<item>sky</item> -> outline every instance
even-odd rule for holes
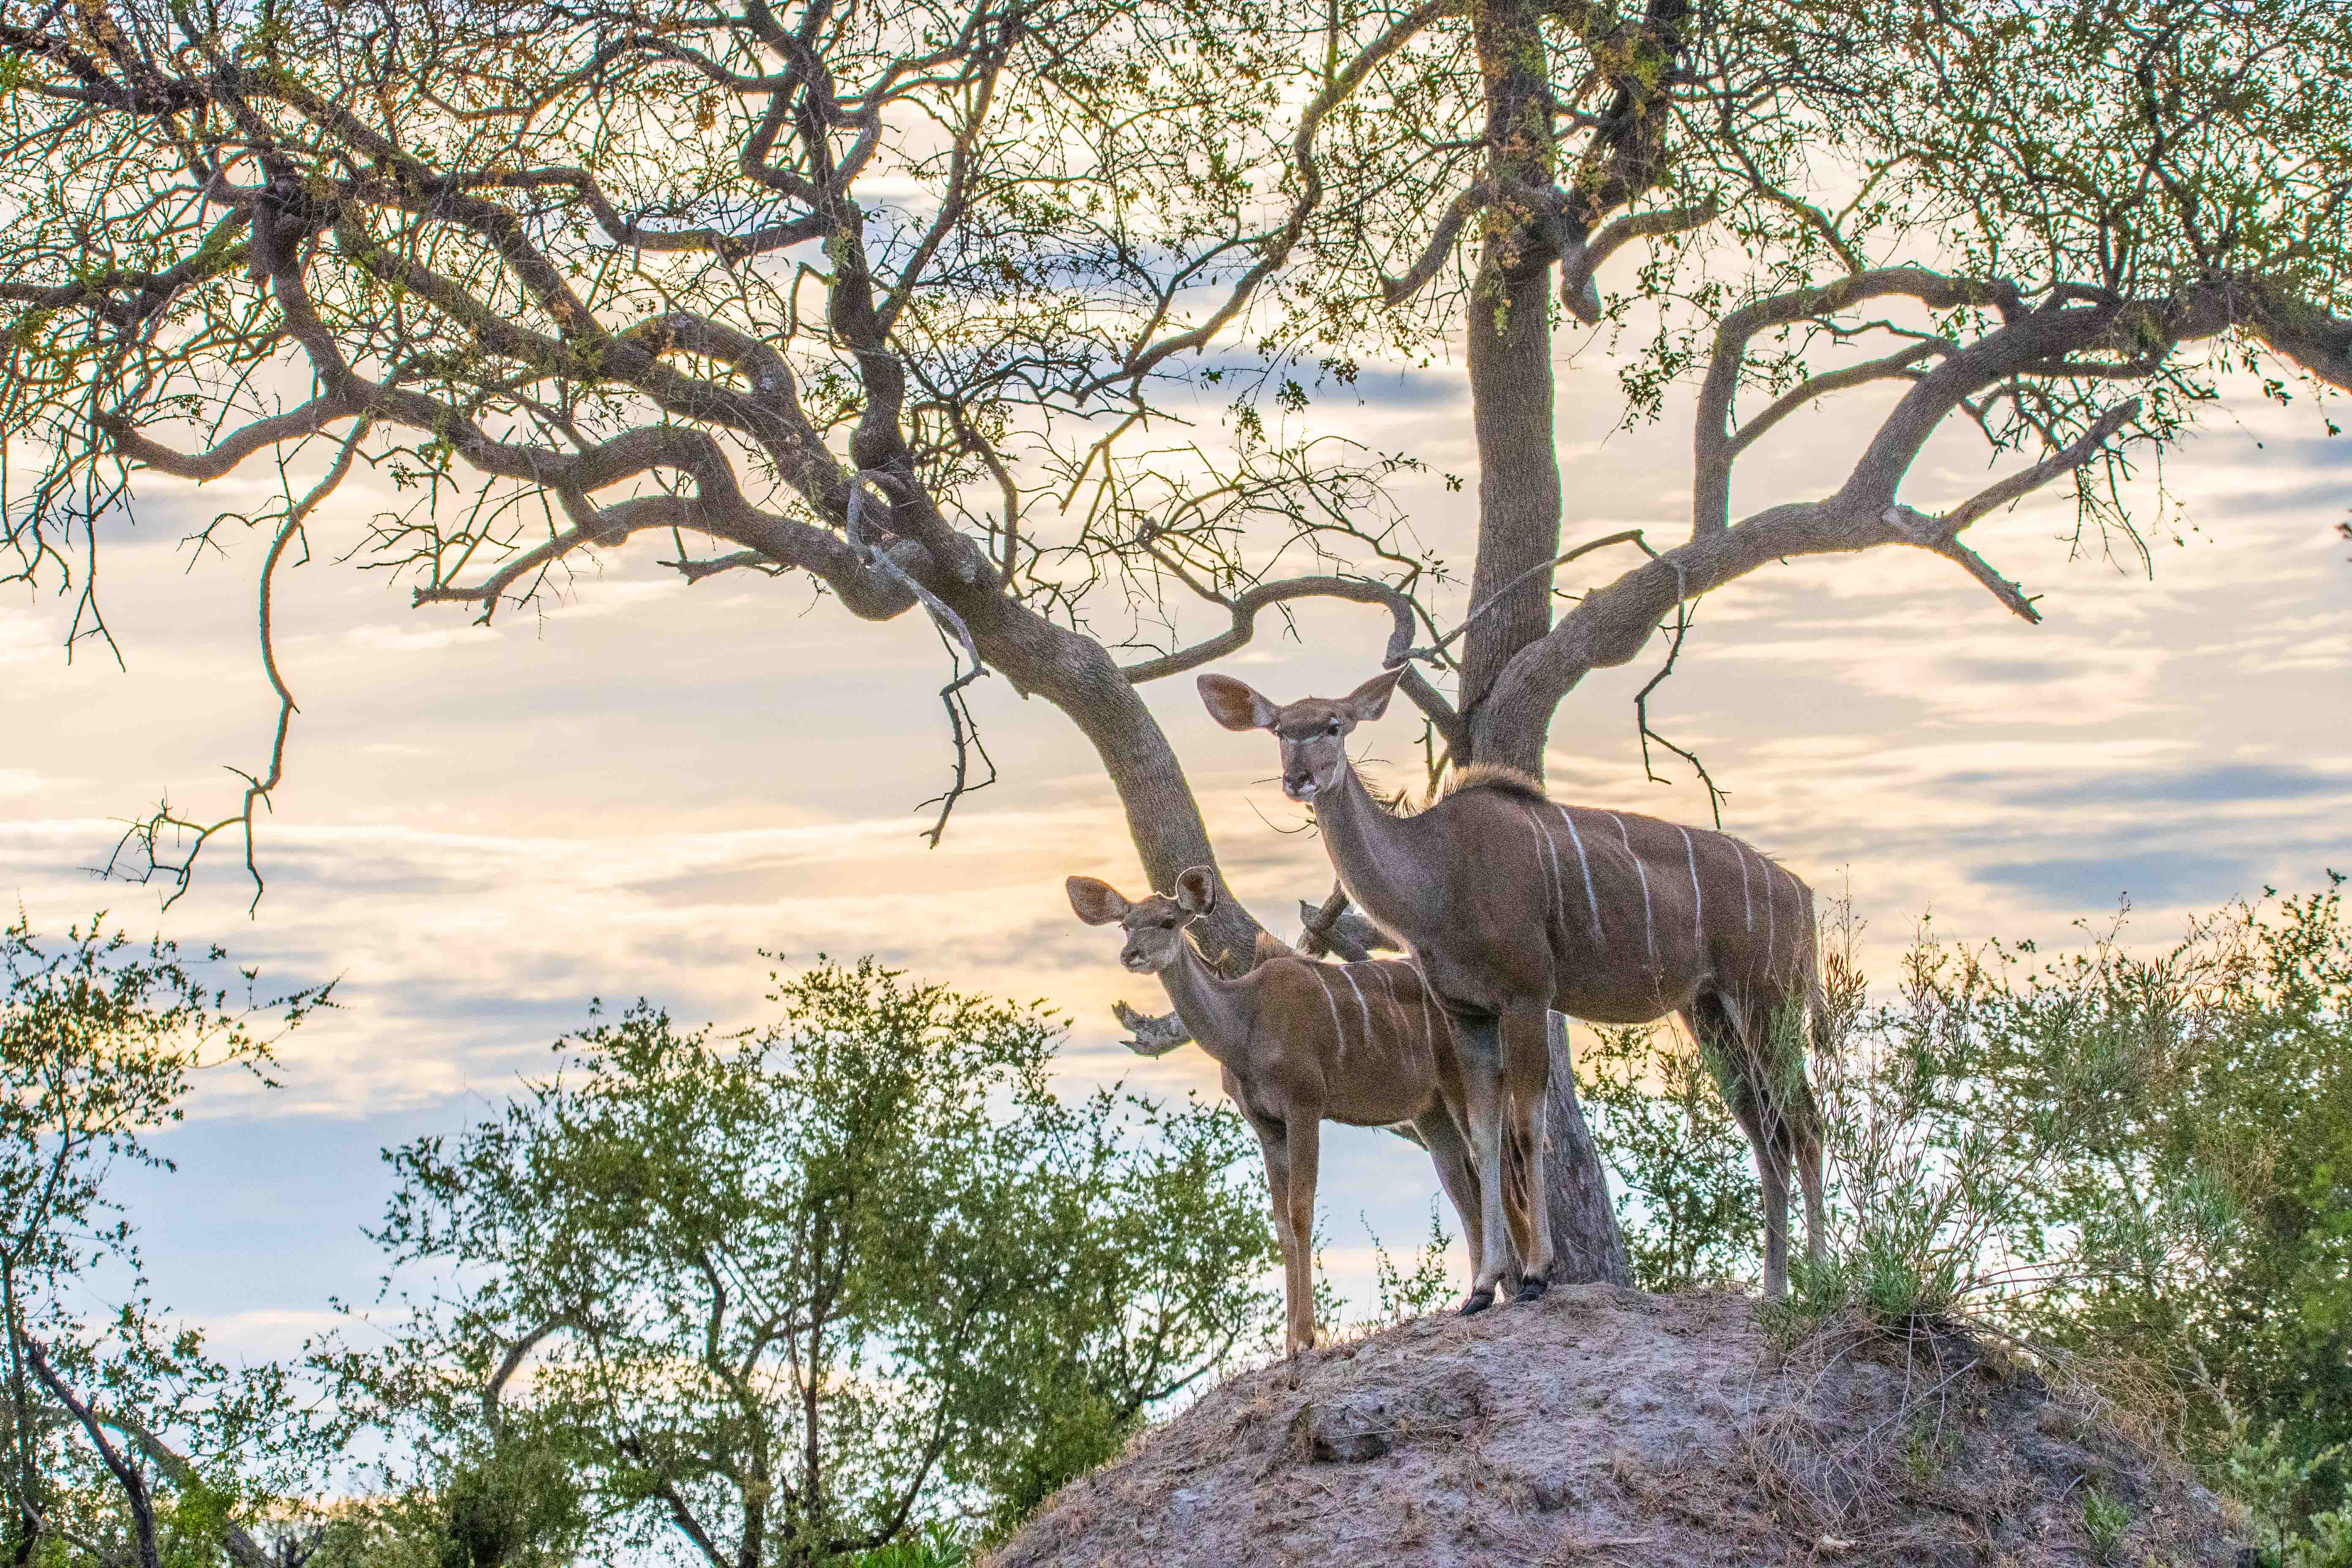
[[[280,987],[337,979],[340,1005],[284,1042],[282,1088],[212,1082],[158,1145],[178,1166],[131,1188],[161,1299],[236,1356],[287,1355],[333,1321],[331,1299],[370,1300],[382,1266],[365,1234],[391,1188],[380,1149],[488,1115],[598,998],[649,997],[686,1021],[757,1022],[771,964],[875,953],[929,980],[1049,1003],[1074,1020],[1059,1070],[1071,1089],[1116,1079],[1153,1094],[1217,1094],[1215,1068],[1195,1049],[1146,1061],[1119,1048],[1111,1002],[1162,1009],[1155,984],[1118,969],[1115,935],[1078,925],[1061,890],[1072,872],[1140,889],[1131,844],[1090,750],[1058,711],[983,679],[971,699],[1002,778],[963,803],[939,849],[917,837],[947,770],[939,642],[920,622],[858,623],[795,582],[731,574],[687,586],[641,547],[595,563],[549,612],[477,627],[457,606],[411,609],[404,588],[332,559],[365,531],[366,497],[347,489],[320,524],[320,557],[280,578],[278,658],[299,702],[284,784],[258,837],[261,902],[227,851],[166,911],[155,889],[93,879],[128,819],[163,797],[196,816],[233,810],[238,767],[263,760],[275,712],[254,647],[255,538],[199,557],[184,538],[237,494],[234,479],[200,492],[160,483],[102,544],[102,599],[123,659],[61,648],[71,605],[16,590],[0,601],[0,889],[47,932],[100,910],[133,933],[223,944]],[[2063,490],[1976,525],[1973,543],[2043,601],[2044,625],[2020,622],[1948,562],[1906,549],[1769,566],[1704,600],[1679,669],[1654,700],[1656,727],[1700,753],[1727,794],[1723,821],[1826,892],[1850,888],[1878,973],[1924,918],[1945,938],[2068,940],[2132,903],[2131,942],[2168,943],[2190,912],[2352,868],[2352,549],[2334,531],[2352,501],[2352,437],[2329,439],[2307,400],[2280,410],[2241,389],[2132,494],[2153,561],[2075,550]],[[1210,821],[1230,882],[1262,912],[1328,889],[1328,862],[1274,782],[1271,742],[1217,729],[1181,677],[1149,689]],[[1571,542],[1636,525],[1675,538],[1689,507],[1686,404],[1653,427],[1621,433],[1602,343],[1564,334],[1559,432]],[[1371,1235],[1402,1252],[1423,1235],[1437,1187],[1419,1152],[1381,1132],[1327,1131],[1322,1195],[1330,1274],[1358,1310],[1370,1307]],[[1589,679],[1560,710],[1548,761],[1557,796],[1703,823],[1707,802],[1685,772],[1644,782],[1631,701],[1663,649]],[[1360,440],[1475,477],[1465,390],[1455,364],[1368,369],[1330,420]],[[1359,606],[1312,605],[1222,665],[1280,699],[1344,690],[1377,668],[1386,616]],[[1744,464],[1735,511],[1822,492],[1868,428],[1853,404],[1786,424]],[[1929,448],[1903,499],[1929,512],[1988,481],[1983,456],[1954,437]],[[1471,502],[1429,478],[1399,494],[1421,541],[1466,563]],[[1402,708],[1360,736],[1372,773],[1403,776],[1416,730]],[[1562,571],[1565,593],[1604,580],[1627,563],[1619,551]]]

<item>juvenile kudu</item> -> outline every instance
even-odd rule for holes
[[[1501,1202],[1506,1141],[1536,1155],[1544,1146],[1549,1010],[1599,1023],[1640,1024],[1677,1013],[1717,1066],[1731,1108],[1755,1150],[1764,1197],[1767,1297],[1785,1292],[1790,1175],[1802,1184],[1811,1255],[1822,1247],[1820,1121],[1802,1071],[1807,1013],[1816,1039],[1828,1024],[1817,971],[1812,896],[1802,882],[1738,838],[1630,814],[1557,804],[1524,774],[1472,766],[1425,812],[1399,816],[1373,799],[1346,752],[1347,735],[1383,714],[1401,671],[1389,671],[1342,699],[1273,703],[1239,680],[1206,674],[1198,682],[1210,713],[1229,730],[1269,729],[1279,741],[1285,794],[1312,805],[1324,845],[1347,895],[1409,953],[1455,1026],[1486,1229],[1468,1311],[1489,1303],[1516,1243],[1524,1300],[1540,1294],[1551,1251],[1540,1203],[1507,1207]]]
[[[1459,1118],[1461,1089],[1448,1025],[1409,964],[1393,962],[1323,964],[1279,948],[1237,980],[1221,977],[1183,933],[1186,925],[1213,910],[1221,890],[1213,869],[1199,866],[1181,874],[1174,898],[1155,894],[1133,902],[1095,878],[1070,877],[1066,887],[1076,914],[1089,925],[1118,924],[1125,934],[1120,961],[1129,972],[1158,973],[1185,1028],[1223,1069],[1223,1086],[1261,1142],[1275,1225],[1284,1258],[1289,1348],[1295,1352],[1314,1343],[1312,1247],[1321,1120],[1362,1126],[1410,1125],[1432,1155],[1441,1184],[1456,1210],[1475,1261],[1481,1232],[1478,1188]]]

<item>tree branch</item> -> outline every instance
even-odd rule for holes
[[[1601,314],[1597,287],[1597,270],[1617,250],[1636,238],[1655,237],[1695,229],[1713,221],[1721,209],[1712,198],[1688,205],[1622,216],[1608,224],[1591,239],[1562,250],[1560,292],[1561,302],[1586,326],[1596,324]]]
[[[1728,526],[1730,463],[1736,455],[1730,409],[1745,372],[1748,344],[1759,333],[1878,298],[1908,297],[1933,310],[1953,310],[1971,305],[1993,305],[2006,317],[2023,311],[2016,286],[2005,280],[1962,279],[1918,268],[1893,268],[1854,273],[1822,286],[1790,290],[1759,300],[1727,315],[1719,324],[1706,375],[1700,389],[1694,425],[1694,537],[1719,532]]]
[[[1391,278],[1382,273],[1380,278],[1380,289],[1383,304],[1393,307],[1407,301],[1437,275],[1452,254],[1466,220],[1493,199],[1493,185],[1488,180],[1475,181],[1454,197],[1440,219],[1419,257],[1401,278]]]
[[[1230,598],[1193,583],[1194,589],[1230,612],[1233,624],[1225,630],[1192,647],[1120,668],[1130,683],[1139,685],[1199,668],[1240,648],[1251,641],[1257,614],[1268,605],[1295,599],[1322,597],[1384,605],[1394,620],[1382,668],[1391,668],[1412,658],[1416,607],[1410,597],[1391,585],[1368,579],[1318,575],[1259,584]],[[1469,733],[1456,710],[1410,664],[1401,686],[1451,744],[1466,752]]]
[[[1303,110],[1292,142],[1292,156],[1302,180],[1299,192],[1284,224],[1222,303],[1196,327],[1150,343],[1137,343],[1115,374],[1099,378],[1085,390],[1089,393],[1118,381],[1129,381],[1140,377],[1174,354],[1202,347],[1240,313],[1267,277],[1283,266],[1323,196],[1323,184],[1314,154],[1314,141],[1325,115],[1352,93],[1370,73],[1433,22],[1463,11],[1465,0],[1424,0],[1423,4],[1399,18],[1332,77]]]
[[[2018,585],[1999,574],[1974,551],[1959,543],[1957,534],[1988,513],[2012,503],[2060,476],[2089,463],[2113,435],[2138,416],[2142,401],[2135,397],[2104,413],[2076,441],[2032,468],[2002,479],[1941,516],[1930,518],[1907,507],[1891,504],[1882,515],[1884,521],[1905,535],[1906,541],[1957,562],[2021,618],[2037,625],[2042,617]]]
[[[106,1436],[101,1423],[49,1364],[40,1345],[28,1336],[18,1335],[23,1350],[37,1376],[80,1423],[122,1490],[132,1519],[140,1568],[161,1568],[155,1536],[154,1510],[146,1481],[136,1467],[125,1460]]]

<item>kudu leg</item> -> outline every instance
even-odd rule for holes
[[[1780,1300],[1786,1294],[1790,1163],[1785,1121],[1769,1100],[1770,1086],[1764,1081],[1735,1011],[1719,997],[1703,995],[1680,1016],[1712,1060],[1732,1112],[1750,1143],[1759,1178],[1764,1232],[1764,1294],[1766,1300]]]
[[[1313,1243],[1316,1196],[1318,1178],[1320,1111],[1294,1113],[1287,1123],[1289,1226],[1294,1250],[1287,1261],[1289,1277],[1288,1292],[1289,1346],[1293,1352],[1312,1348],[1316,1339]]]
[[[1480,1234],[1472,1290],[1461,1310],[1466,1316],[1491,1307],[1498,1282],[1511,1265],[1511,1247],[1507,1230],[1503,1142],[1503,1097],[1500,1032],[1496,1020],[1457,1021],[1455,1036],[1460,1050],[1468,1135],[1476,1169],[1480,1211]]]
[[[1552,1260],[1548,1208],[1542,1191],[1550,1067],[1549,1010],[1547,1005],[1507,1010],[1500,1021],[1503,1047],[1504,1105],[1508,1109],[1510,1132],[1524,1152],[1526,1179],[1508,1219],[1519,1263],[1520,1281],[1515,1300],[1532,1302],[1546,1291]]]
[[[1286,1127],[1280,1124],[1264,1122],[1244,1113],[1262,1148],[1274,1227],[1284,1262],[1286,1306],[1286,1348],[1293,1353],[1302,1348],[1296,1331],[1304,1302],[1311,1334],[1312,1298],[1311,1278],[1305,1277],[1310,1263],[1307,1243],[1297,1235],[1293,1224],[1291,1153]]]
[[[1827,1241],[1824,1208],[1823,1133],[1819,1109],[1809,1090],[1800,1086],[1801,1101],[1789,1121],[1792,1146],[1791,1162],[1802,1191],[1806,1227],[1806,1254],[1809,1265],[1818,1270],[1824,1260]]]
[[[1471,1148],[1453,1112],[1441,1106],[1412,1123],[1431,1155],[1443,1190],[1455,1211],[1468,1258],[1470,1276],[1475,1279],[1480,1263],[1482,1211],[1475,1166]]]

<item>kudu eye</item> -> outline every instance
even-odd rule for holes
[[[1179,922],[1175,917],[1170,917],[1160,922],[1160,929],[1167,930],[1172,930],[1176,928]]]
[[[1336,735],[1341,732],[1343,727],[1341,719],[1334,717],[1328,721],[1327,727],[1327,733]]]

